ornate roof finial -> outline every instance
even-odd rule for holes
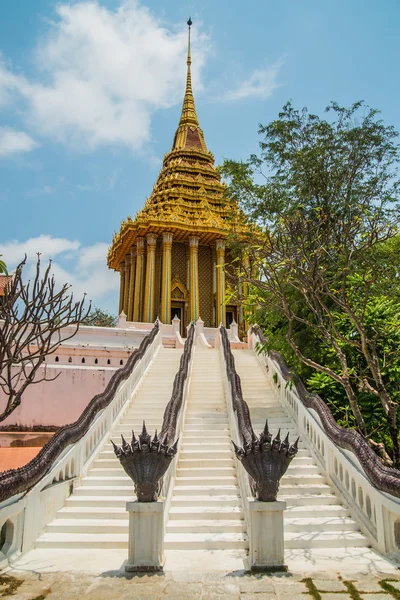
[[[187,65],[190,66],[191,64],[191,50],[190,46],[191,36],[191,31],[192,21],[190,16],[187,22],[188,28],[188,48],[187,61]]]
[[[186,88],[180,121],[179,126],[186,125],[199,126],[199,124],[196,112],[192,88],[191,75],[191,31],[192,21],[190,17],[187,22],[188,28],[188,41],[187,64],[187,73]]]

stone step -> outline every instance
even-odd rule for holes
[[[186,507],[177,505],[170,508],[169,517],[170,520],[182,520],[193,521],[198,519],[203,521],[208,519],[213,520],[221,520],[225,519],[229,520],[244,519],[244,514],[241,507],[237,506],[184,506]]]
[[[336,496],[332,493],[321,493],[313,494],[305,490],[299,493],[299,492],[288,495],[279,491],[277,499],[283,501],[287,503],[287,510],[289,511],[292,506],[297,506],[299,505],[306,506],[338,504],[338,500]]]
[[[180,506],[186,508],[190,506],[203,507],[213,507],[217,508],[222,507],[241,507],[240,497],[232,495],[222,495],[220,492],[220,495],[209,496],[203,495],[174,495],[171,500],[171,506],[176,507]]]
[[[215,442],[208,439],[206,440],[188,441],[184,438],[182,441],[181,452],[192,451],[202,451],[206,448],[213,451],[220,450],[231,450],[232,446],[232,441],[228,438],[223,441],[219,441]]]
[[[227,485],[237,485],[237,480],[236,476],[218,476],[216,477],[210,476],[205,473],[203,477],[199,476],[177,476],[175,481],[177,486],[188,486],[192,485],[201,486],[221,485],[223,487]]]
[[[341,532],[350,531],[358,531],[358,526],[350,517],[324,517],[298,518],[285,516],[284,523],[284,532],[305,532],[314,531],[333,532],[337,531]]]
[[[208,533],[167,533],[165,536],[165,548],[168,549],[227,549],[244,549],[248,548],[248,539],[245,533]]]
[[[307,495],[322,495],[333,492],[333,488],[326,484],[308,484],[304,486],[301,484],[294,484],[282,482],[279,487],[279,494],[288,496],[295,495],[302,493],[304,493]]]
[[[126,511],[126,502],[130,500],[134,497],[133,493],[126,495],[117,496],[103,495],[104,496],[97,495],[93,496],[91,495],[85,496],[81,495],[77,496],[74,494],[66,499],[66,507],[87,507],[116,508],[122,508]]]
[[[288,471],[284,475],[281,480],[283,485],[292,485],[308,487],[310,485],[314,486],[315,484],[320,485],[327,485],[327,481],[326,478],[317,473],[312,473],[306,474],[302,473],[298,473],[297,469],[292,469],[290,472],[288,468]]]
[[[112,506],[108,508],[93,506],[66,506],[58,511],[57,515],[57,519],[67,520],[80,519],[98,519],[110,521],[113,520],[129,520],[129,516],[126,507],[116,507]]]
[[[77,519],[76,522],[71,522],[71,519],[60,519],[58,518],[50,523],[46,528],[46,533],[61,533],[70,534],[74,533],[83,534],[85,533],[90,534],[126,534],[126,539],[128,538],[129,528],[129,519],[114,519],[108,520],[104,519],[88,518],[87,515],[85,519]]]
[[[214,467],[210,468],[183,468],[178,466],[176,476],[177,474],[177,478],[193,478],[202,477],[208,475],[212,478],[232,477],[236,478],[236,470],[234,467],[218,468]]]
[[[222,467],[226,468],[235,466],[233,455],[232,453],[226,453],[226,457],[225,455],[224,458],[203,458],[203,452],[201,458],[184,458],[181,454],[178,463],[178,468],[204,468],[215,467],[217,468]]]
[[[204,424],[196,423],[185,424],[185,430],[184,428],[185,433],[194,432],[192,431],[200,432],[204,432],[213,430],[214,431],[230,431],[228,423],[223,424],[221,423],[202,423]]]
[[[239,519],[233,520],[224,519],[222,520],[210,520],[212,519],[202,520],[169,520],[166,529],[166,533],[216,533],[239,532],[246,532],[246,525],[244,521]]]
[[[179,485],[175,486],[173,493],[173,498],[180,496],[186,496],[193,495],[198,497],[205,496],[206,498],[210,497],[223,495],[224,496],[228,496],[239,497],[239,488],[235,485],[220,485],[216,483],[215,485]]]
[[[38,548],[84,549],[128,549],[128,535],[124,533],[91,534],[87,533],[44,533],[36,542],[35,547]]]
[[[119,497],[117,496],[134,495],[134,490],[133,483],[130,479],[130,485],[127,479],[127,485],[112,486],[108,487],[104,486],[87,485],[83,485],[74,489],[74,497],[85,496],[83,497],[97,496],[104,497],[108,496],[112,497],[114,496]]]
[[[194,432],[181,433],[180,440],[190,442],[198,441],[202,443],[214,443],[231,441],[231,436],[230,431],[210,431],[208,432],[203,430],[200,432]],[[201,435],[198,434],[201,433]]]
[[[320,531],[292,532],[288,531],[284,533],[284,539],[285,549],[328,548],[369,547],[369,541],[360,533],[356,531],[346,531],[324,532]]]
[[[133,484],[131,479],[126,475],[125,476],[125,471],[121,468],[118,474],[111,476],[106,476],[98,477],[90,473],[81,480],[81,485],[75,489],[77,490],[82,488],[81,487],[87,488],[88,487],[112,487],[116,486],[131,487]]]
[[[285,518],[290,518],[301,519],[305,518],[346,517],[350,516],[350,510],[339,504],[323,504],[319,505],[294,505],[288,506],[284,514]]]
[[[93,463],[93,467],[96,468],[115,468],[119,465],[120,467],[120,463],[116,456],[112,457],[111,453],[110,452],[109,458],[103,459],[105,458],[100,458],[96,459]]]
[[[204,425],[208,426],[209,424],[228,425],[228,418],[226,414],[221,414],[215,413],[215,415],[212,415],[200,417],[195,417],[187,416],[186,418],[185,425],[191,425],[195,424]]]

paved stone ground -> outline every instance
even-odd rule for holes
[[[10,570],[0,576],[0,598],[11,598],[15,600],[72,600],[76,598],[83,600],[251,600],[295,600],[311,598],[315,600],[400,600],[400,573],[398,578],[391,577],[365,576],[358,578],[343,578],[339,575],[326,575],[320,574],[309,577],[287,574],[249,574],[242,571],[230,573],[196,573],[174,572],[162,574],[154,574],[126,575],[116,571],[107,572],[97,576],[92,574],[78,573],[39,573]]]

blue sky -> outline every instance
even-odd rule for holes
[[[1,226],[0,251],[11,269],[26,251],[31,261],[39,251],[44,259],[52,258],[57,280],[70,282],[78,295],[86,291],[95,304],[116,312],[119,277],[106,269],[107,248],[122,219],[141,209],[157,177],[164,153],[170,148],[179,117],[184,90],[186,41],[186,20],[190,14],[193,21],[193,74],[197,111],[209,149],[213,151],[217,164],[225,158],[245,158],[257,149],[257,126],[274,119],[288,98],[298,108],[305,106],[320,115],[332,99],[346,106],[360,99],[381,110],[384,121],[400,129],[399,35],[400,4],[398,0],[335,0],[255,0],[245,3],[236,0],[146,1],[99,0],[95,1],[15,0],[1,3],[0,34],[0,212]]]

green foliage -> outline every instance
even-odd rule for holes
[[[117,316],[110,313],[97,307],[93,308],[88,316],[82,323],[84,325],[103,327],[116,327],[118,320]]]
[[[8,274],[6,265],[4,261],[0,260],[0,274],[2,274],[7,275]],[[0,256],[2,256],[1,254]]]
[[[249,286],[251,303],[258,306],[253,318],[263,329],[268,339],[265,349],[273,348],[282,352],[290,365],[307,383],[309,389],[321,395],[330,406],[339,423],[371,435],[395,453],[395,462],[400,466],[400,449],[393,407],[400,402],[400,216],[398,206],[400,186],[398,166],[400,156],[396,130],[379,120],[377,111],[359,102],[346,109],[333,102],[327,107],[329,121],[286,103],[277,119],[265,126],[260,125],[260,154],[251,156],[246,162],[225,161],[220,171],[229,182],[227,194],[238,202],[251,222],[247,239],[232,239],[231,246],[238,263],[237,278]],[[243,254],[252,266],[250,270],[244,267]]]

